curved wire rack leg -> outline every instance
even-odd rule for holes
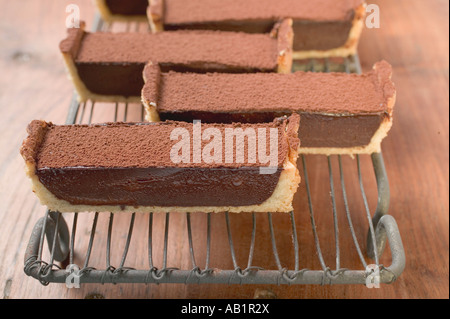
[[[376,236],[378,247],[384,250],[387,242],[389,242],[389,244],[392,256],[392,264],[388,267],[381,267],[381,279],[383,283],[392,283],[401,275],[405,268],[406,263],[406,259],[403,245],[397,224],[393,216],[388,215],[380,217],[376,231]]]
[[[26,274],[40,279],[41,283],[45,284],[47,282],[44,279],[40,278],[42,274],[47,272],[47,269],[42,268],[53,267],[42,261],[42,256],[44,237],[47,239],[48,246],[52,256],[52,260],[63,262],[69,257],[69,246],[70,236],[68,227],[62,215],[57,212],[47,211],[44,217],[41,217],[35,225],[32,232],[26,251],[24,259],[25,265],[24,270]]]
[[[371,155],[371,156],[375,173],[377,185],[378,193],[378,198],[377,207],[372,220],[374,227],[377,227],[382,217],[388,214],[389,207],[390,203],[390,192],[389,183],[382,154],[380,153],[375,153]],[[377,251],[375,252],[372,238],[370,229],[367,236],[367,253],[369,257],[373,259],[377,256],[382,256],[387,238],[385,232],[383,232],[379,235],[376,236],[376,247]]]

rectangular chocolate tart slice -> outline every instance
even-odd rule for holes
[[[104,21],[109,23],[118,21],[123,22],[135,21],[139,22],[143,22],[147,21],[146,13],[149,2],[148,0],[93,0],[101,16]]]
[[[226,72],[230,73],[251,72],[274,72],[287,73],[291,71],[292,63],[292,35],[291,20],[287,19],[277,24],[273,29],[271,34],[249,34],[238,32],[206,31],[184,31],[162,32],[157,34],[145,33],[109,33],[97,32],[93,33],[85,32],[83,22],[80,29],[68,29],[68,37],[60,43],[60,48],[71,79],[79,96],[80,102],[90,99],[98,101],[115,102],[139,102],[142,88],[144,84],[142,73],[146,63],[150,61],[159,64],[163,70],[174,70],[182,72]]]
[[[382,139],[387,135],[391,126],[396,93],[395,87],[391,80],[392,68],[387,62],[382,61],[375,64],[372,71],[362,74],[297,72],[289,74],[220,74],[216,73],[200,74],[171,72],[162,73],[156,65],[148,64],[145,69],[144,76],[146,83],[142,91],[142,101],[146,110],[146,120],[151,121],[167,120],[190,121],[196,119],[211,123],[217,122],[226,123],[232,122],[255,123],[272,121],[274,118],[295,112],[301,115],[302,123],[298,132],[302,142],[301,153],[325,154],[357,154],[379,152]]]
[[[150,5],[147,13],[153,32],[165,30],[194,29],[201,29],[231,31],[241,31],[251,33],[260,33],[269,32],[277,20],[285,18],[293,18],[294,42],[293,55],[294,59],[321,58],[335,56],[348,56],[356,53],[365,15],[365,4],[363,0],[223,0],[197,0],[193,1],[179,0],[150,0]]]
[[[176,122],[144,123],[110,123],[91,125],[55,125],[42,121],[32,121],[28,127],[28,136],[22,146],[21,153],[26,163],[27,175],[31,178],[33,190],[43,204],[53,211],[68,212],[97,211],[178,212],[288,212],[292,210],[292,201],[300,180],[296,165],[299,141],[298,136],[299,116],[295,114],[290,117],[279,118],[270,123],[262,124],[213,124]]]

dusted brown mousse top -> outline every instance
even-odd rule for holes
[[[148,65],[145,71],[146,83],[143,90],[143,100],[156,105],[158,112],[202,111],[223,113],[228,112],[265,112],[269,111],[327,113],[346,115],[387,112],[388,99],[395,94],[395,88],[390,79],[392,71],[391,66],[385,61],[376,64],[373,70],[364,74],[298,72],[290,74],[219,74],[215,73],[201,74],[168,72],[160,74],[155,70],[156,66]]]
[[[28,143],[41,139],[40,143],[25,145],[22,153],[35,161],[37,169],[73,167],[118,167],[122,168],[133,167],[218,167],[222,166],[231,167],[249,166],[260,167],[261,163],[250,163],[246,160],[244,164],[236,163],[235,159],[232,163],[214,163],[208,164],[204,162],[194,163],[192,158],[193,152],[191,152],[191,163],[179,163],[175,165],[170,158],[170,152],[177,140],[172,141],[170,137],[174,129],[184,128],[190,132],[191,142],[193,138],[192,132],[194,123],[176,122],[171,121],[155,123],[112,123],[85,125],[56,125],[40,121],[33,121],[29,126],[28,130],[33,138]],[[286,122],[280,119],[271,123],[259,124],[201,124],[202,131],[211,128],[217,128],[225,136],[225,128],[251,128],[256,130],[260,128],[276,128],[278,132],[278,166],[282,167],[288,152],[288,141],[285,137],[286,131]],[[269,132],[267,130],[267,151],[271,142]],[[202,140],[202,146],[208,145],[208,140]],[[223,159],[226,153],[225,145],[223,145]]]
[[[171,154],[172,147],[179,142],[180,137],[171,140],[171,135],[175,129],[183,129],[190,134],[190,142],[194,143],[193,123],[162,122],[158,123],[111,123],[92,125],[67,125],[59,126],[41,121],[33,121],[28,128],[29,137],[23,143],[21,153],[28,165],[34,168],[34,172],[41,184],[57,198],[68,202],[73,205],[118,205],[122,207],[161,206],[167,207],[228,206],[244,206],[261,204],[271,196],[278,182],[285,163],[290,160],[291,150],[297,150],[299,143],[297,136],[299,118],[296,114],[291,118],[278,119],[269,124],[216,124],[202,124],[201,133],[210,127],[225,135],[228,128],[256,129],[267,128],[267,151],[274,142],[278,153],[277,167],[272,174],[261,174],[258,168],[269,164],[261,164],[258,159],[254,164],[245,156],[244,163],[238,163],[235,156],[232,163],[215,163],[195,162],[193,144],[191,144],[191,163],[174,163]],[[277,140],[268,132],[275,128]],[[242,147],[248,148],[248,140],[244,138]],[[202,149],[209,141],[200,140]],[[223,148],[223,159],[228,150]]]
[[[184,64],[201,61],[233,66],[240,66],[267,69],[275,69],[277,65],[277,40],[267,35],[252,35],[241,33],[235,33],[215,31],[178,31],[154,34],[148,33],[86,33],[76,59],[77,63],[93,63],[97,62],[112,63],[128,62],[143,63],[150,61],[156,61],[160,63],[175,63]]]
[[[351,19],[355,9],[364,2],[361,0],[253,0],[197,0],[193,1],[179,0],[152,0],[153,6],[155,11],[162,5],[164,24],[185,24],[203,22],[247,20],[265,20],[269,19],[276,20],[282,18],[289,18],[306,20],[329,21],[339,21]]]

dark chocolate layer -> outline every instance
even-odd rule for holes
[[[146,16],[146,12],[148,5],[148,0],[105,0],[105,4],[109,9],[112,14],[131,16]]]
[[[184,30],[215,30],[236,32],[255,33],[269,33],[272,29],[276,22],[271,19],[264,19],[260,20],[256,20],[238,21],[230,20],[222,21],[200,22],[194,22],[179,24],[165,24],[164,29],[169,31]]]
[[[294,37],[293,50],[296,51],[319,50],[328,50],[341,47],[345,45],[348,39],[350,31],[353,25],[351,20],[347,21],[323,22],[314,22],[297,20],[293,22]]]
[[[284,18],[290,18],[311,21],[346,21],[351,19],[353,13],[363,2],[363,0],[294,0],[203,0],[187,1],[185,0],[162,0],[164,24],[179,24],[215,22],[220,21],[249,21],[276,20]]]
[[[118,95],[126,97],[138,96],[140,93],[144,84],[142,74],[145,64],[143,63],[76,63],[78,74],[80,78],[89,91],[96,94],[105,95]]]
[[[302,147],[309,147],[314,148],[319,147],[324,148],[333,147],[342,148],[362,146],[368,145],[376,131],[378,130],[383,121],[389,117],[386,113],[350,116],[335,116],[316,113],[299,112],[301,115],[301,125],[299,131],[299,135],[302,142]],[[248,123],[259,123],[270,122],[274,118],[282,116],[289,115],[289,112],[267,112],[227,113],[186,111],[184,112],[159,112],[160,120],[192,121],[196,119],[200,119],[206,123],[231,123],[235,122]]]
[[[105,168],[70,167],[66,168],[48,168],[38,169],[36,173],[40,180],[57,198],[65,200],[74,205],[101,205],[142,206],[183,207],[206,206],[245,206],[261,204],[271,196],[277,184],[281,170],[272,175],[262,175],[258,168],[138,168]]]

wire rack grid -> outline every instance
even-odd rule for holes
[[[356,195],[348,194],[345,179],[343,159],[339,156],[326,156],[333,225],[334,241],[320,242],[313,192],[308,172],[307,156],[301,154],[298,168],[302,170],[302,185],[306,190],[310,222],[313,239],[308,242],[314,246],[319,267],[315,269],[301,268],[300,252],[306,248],[300,245],[298,225],[296,218],[300,217],[294,211],[288,214],[290,233],[282,235],[289,237],[292,247],[293,262],[283,262],[281,258],[276,216],[270,212],[266,214],[263,226],[257,227],[261,214],[251,214],[251,222],[245,229],[239,228],[239,232],[248,233],[249,242],[246,267],[241,267],[238,259],[242,254],[240,244],[234,238],[230,213],[223,213],[226,239],[231,259],[229,268],[218,267],[212,263],[212,245],[215,235],[213,218],[219,218],[211,213],[203,214],[206,226],[200,229],[191,222],[196,213],[182,214],[185,238],[181,242],[188,250],[190,267],[183,269],[171,266],[169,259],[171,249],[169,241],[171,234],[180,232],[180,224],[172,225],[173,213],[166,213],[160,227],[155,220],[162,217],[151,212],[139,217],[139,225],[136,225],[136,213],[120,213],[122,222],[126,215],[128,226],[121,245],[121,260],[113,267],[112,253],[118,251],[112,240],[116,227],[116,214],[94,212],[88,232],[87,245],[81,254],[77,252],[76,239],[85,235],[77,232],[81,219],[87,218],[85,213],[62,214],[58,212],[47,211],[35,224],[25,254],[25,273],[46,285],[50,283],[71,283],[74,278],[79,284],[92,283],[155,283],[278,284],[320,284],[366,284],[371,282],[392,283],[401,275],[405,266],[405,255],[398,227],[394,218],[388,214],[390,198],[389,185],[382,154],[376,153],[370,156],[375,176],[378,197],[376,210],[372,217],[363,180],[361,156],[356,155],[356,171],[360,194],[364,207],[363,213],[368,225],[367,230],[366,250],[365,254],[357,234],[362,231],[354,226],[354,217],[351,213],[351,202]],[[297,63],[294,69],[323,72],[338,71],[353,73],[362,73],[358,55],[337,62],[329,59],[307,61],[302,64]],[[341,238],[342,228],[338,216],[340,212],[344,214],[357,258],[362,268],[350,269],[343,267]],[[74,94],[66,120],[67,124],[88,124],[92,122],[96,101],[78,103]],[[146,267],[138,268],[126,266],[136,226],[140,229],[135,237],[146,247]],[[130,105],[126,103],[117,103],[109,107],[114,110],[114,121],[127,121],[130,108],[140,113],[140,119],[144,121],[144,108],[140,105]],[[100,269],[90,264],[95,238],[103,243],[105,266]],[[254,261],[258,249],[271,250],[271,268],[262,267]],[[262,248],[257,244],[256,235],[262,227],[267,227],[266,232],[271,240]],[[390,243],[391,265],[385,268],[380,262],[386,243]],[[335,177],[338,175],[344,210],[338,210]],[[203,234],[205,244],[202,251],[194,248],[194,238],[199,233]],[[105,24],[96,16],[94,30],[110,30],[112,26]],[[99,217],[108,214],[107,231],[99,231]],[[334,268],[326,261],[325,252],[334,251]],[[76,255],[84,255],[82,266],[74,268]],[[162,256],[160,268],[156,266],[156,255]],[[161,242],[155,235],[156,230],[164,235]],[[132,24],[126,24],[126,30],[133,30]],[[202,256],[203,262],[200,266],[198,255]],[[137,32],[141,26],[137,23],[134,28]],[[337,162],[338,174],[334,170]],[[47,252],[47,260],[42,256]],[[48,252],[44,247],[47,241]]]

